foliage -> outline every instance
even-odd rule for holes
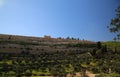
[[[118,40],[116,39],[120,40],[120,6],[116,9],[116,13],[117,13],[115,18],[112,19],[109,27],[110,32],[113,32],[117,34],[117,37],[114,38],[114,40]]]
[[[41,53],[35,54],[34,54],[27,52],[28,53],[21,51],[21,53],[6,53],[0,52],[0,75],[8,75],[6,76],[12,75],[17,77],[26,76],[28,77],[33,76],[41,76],[51,75],[60,77],[64,77],[68,74],[71,74],[69,75],[74,76],[76,72],[81,72],[83,77],[86,76],[86,71],[88,70],[98,74],[100,73],[104,73],[104,76],[105,75],[109,74],[109,75],[114,77],[116,75],[120,76],[119,75],[120,71],[119,73],[120,67],[119,69],[120,61],[120,54],[118,54],[118,53],[108,49],[108,45],[107,47],[104,43],[104,45],[99,42],[99,43],[93,46],[91,46],[93,49],[89,50],[87,50],[83,53],[77,53],[74,51],[57,51],[50,53],[52,52],[45,52],[45,51]],[[102,77],[103,75],[99,75],[98,77]],[[88,45],[84,45],[89,47],[90,47],[90,46]],[[109,46],[112,46],[112,42],[111,45]],[[74,43],[73,45],[70,46],[74,46]],[[26,49],[29,50],[29,48]],[[81,52],[80,50],[79,52]]]

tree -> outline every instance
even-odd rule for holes
[[[27,77],[31,77],[32,73],[32,70],[26,70],[25,72],[25,76]]]
[[[101,42],[99,40],[97,43],[97,48],[100,49],[101,49]]]
[[[120,6],[115,10],[116,12],[116,17],[112,19],[111,18],[110,26],[108,26],[109,30],[111,31],[109,32],[116,33],[116,38],[115,36],[114,40],[120,40]]]

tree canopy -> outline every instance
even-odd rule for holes
[[[108,27],[110,31],[111,32],[116,34],[116,38],[115,36],[114,40],[120,40],[120,6],[115,10],[116,12],[116,18],[115,16],[112,20],[111,18],[110,26],[108,26]]]

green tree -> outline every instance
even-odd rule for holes
[[[108,27],[110,31],[110,32],[115,33],[116,33],[117,36],[113,39],[116,40],[120,40],[120,6],[115,10],[116,12],[116,17],[112,19],[111,18],[110,26],[108,26]]]

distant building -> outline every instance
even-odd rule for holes
[[[45,35],[44,38],[46,39],[50,39],[52,37],[50,36]]]

